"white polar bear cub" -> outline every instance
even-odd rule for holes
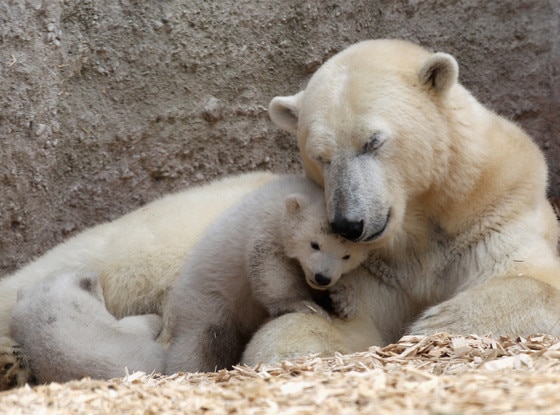
[[[27,353],[32,372],[39,383],[55,381],[61,382],[88,376],[94,378],[105,379],[124,376],[126,367],[131,371],[139,370],[147,372],[162,371],[164,362],[164,348],[154,340],[161,330],[162,320],[160,316],[152,314],[126,317],[117,321],[105,308],[102,289],[97,275],[83,275],[66,273],[22,288],[18,292],[18,299],[13,311],[13,315],[10,329],[13,338],[21,344]]]
[[[190,255],[185,270],[173,289],[170,301],[171,339],[166,372],[189,371],[210,371],[231,366],[239,362],[243,349],[254,332],[266,319],[293,312],[313,313],[327,317],[327,313],[313,302],[312,289],[325,290],[333,286],[343,274],[358,267],[367,256],[368,245],[354,243],[330,233],[322,189],[303,177],[286,176],[275,180],[249,195],[226,212],[206,233]],[[341,300],[342,307],[346,308],[346,301]]]

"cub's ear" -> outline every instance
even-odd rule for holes
[[[285,201],[285,205],[288,212],[293,215],[298,214],[309,202],[308,198],[302,194],[291,194],[286,197]]]
[[[79,278],[79,284],[80,288],[86,291],[95,295],[101,292],[100,282],[97,274],[89,273]]]
[[[301,91],[293,96],[281,97],[276,97],[272,99],[269,105],[269,116],[274,124],[280,128],[293,134],[297,133],[297,127],[301,102],[304,91]]]
[[[457,82],[459,73],[458,64],[454,57],[445,53],[438,52],[430,56],[423,64],[419,72],[419,78],[421,83],[427,87],[434,90],[438,93],[442,94],[446,92]]]

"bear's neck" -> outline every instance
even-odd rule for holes
[[[510,221],[523,212],[541,202],[546,196],[547,168],[543,154],[535,143],[517,126],[483,107],[465,90],[461,89],[462,98],[450,113],[450,156],[447,166],[447,173],[442,180],[436,183],[416,202],[427,208],[426,217],[451,235],[467,231],[473,226],[480,226],[480,217],[488,218],[487,226],[492,226],[506,218]]]

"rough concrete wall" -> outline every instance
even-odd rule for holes
[[[560,171],[556,161],[560,159],[559,125],[560,5],[557,0],[446,0],[314,1],[231,0],[209,1],[181,0],[153,1],[123,0],[2,0],[0,8],[0,273],[5,274],[67,237],[88,226],[117,217],[162,194],[231,173],[256,169],[271,169],[278,172],[297,171],[300,167],[294,139],[272,127],[265,110],[272,96],[297,93],[317,67],[329,57],[357,40],[384,37],[405,38],[456,56],[461,66],[461,80],[482,102],[522,124],[546,150],[552,169],[551,192],[560,192]]]

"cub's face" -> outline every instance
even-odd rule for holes
[[[28,340],[30,327],[34,330],[38,327],[59,326],[70,320],[74,320],[80,315],[87,319],[93,318],[92,311],[99,309],[99,303],[103,304],[102,290],[97,275],[86,273],[82,275],[70,273],[56,275],[30,285],[22,287],[18,290],[17,301],[13,309],[10,330],[12,336],[24,345]],[[31,338],[38,334],[32,333]],[[95,305],[93,309],[90,304]]]
[[[284,249],[287,256],[298,261],[305,275],[306,281],[313,289],[325,290],[333,286],[340,278],[344,274],[356,268],[366,259],[368,252],[368,245],[354,243],[331,233],[328,222],[323,198],[311,203],[304,195],[292,195],[286,200],[287,206],[287,225],[284,232]]]
[[[357,44],[334,57],[316,72],[304,91],[291,97],[277,97],[270,104],[270,116],[277,125],[297,134],[304,167],[308,176],[324,187],[328,221],[332,231],[352,241],[383,243],[401,229],[408,199],[425,194],[434,184],[445,167],[451,146],[445,111],[441,104],[442,98],[456,82],[457,69],[455,60],[448,55],[430,53],[423,49],[405,42],[395,41],[371,41]]]

